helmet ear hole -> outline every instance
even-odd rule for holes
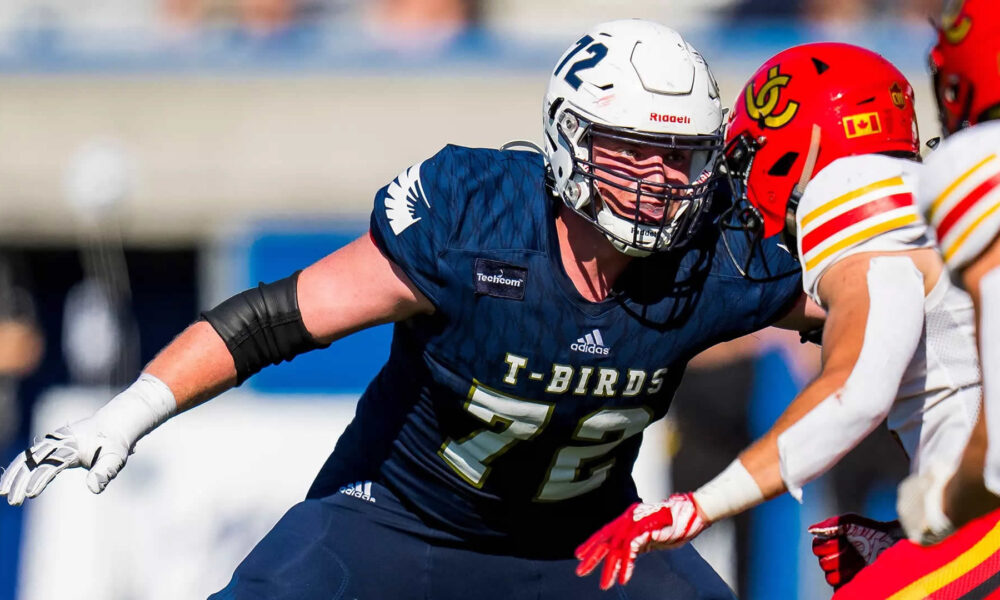
[[[790,151],[781,156],[768,171],[768,175],[778,177],[782,177],[788,175],[791,169],[799,156],[799,152]]]
[[[811,60],[816,70],[817,75],[822,75],[830,68],[828,64],[812,56]]]
[[[548,117],[550,121],[554,120],[557,112],[559,108],[562,104],[564,102],[564,98],[560,97],[554,100],[550,105],[548,113]]]

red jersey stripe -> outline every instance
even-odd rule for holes
[[[822,242],[850,226],[860,222],[872,216],[890,211],[908,205],[914,205],[913,195],[909,193],[900,193],[867,202],[836,217],[817,227],[804,236],[802,240],[802,253],[806,254]]]
[[[983,182],[969,193],[966,197],[956,204],[954,208],[947,213],[938,226],[937,232],[939,239],[943,239],[957,222],[985,195],[989,193],[1000,184],[1000,171]]]

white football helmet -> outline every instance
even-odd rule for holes
[[[550,78],[543,109],[545,155],[551,169],[555,191],[571,209],[599,228],[619,251],[638,257],[681,246],[691,238],[716,186],[715,166],[722,144],[723,111],[716,82],[703,58],[676,31],[652,21],[629,19],[598,24],[563,54]],[[693,152],[687,186],[639,179],[594,163],[592,152],[594,137]],[[636,212],[627,218],[604,204],[593,186],[595,182],[636,193]],[[678,204],[655,223],[639,216],[641,200]],[[630,180],[634,185],[626,187],[607,178]]]

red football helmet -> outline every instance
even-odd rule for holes
[[[739,227],[759,238],[783,232],[790,237],[784,241],[790,250],[794,249],[795,221],[794,215],[798,197],[807,182],[833,161],[844,156],[881,153],[916,157],[919,151],[919,140],[911,85],[895,66],[874,52],[843,43],[817,43],[793,47],[774,56],[761,66],[742,90],[728,119],[726,139],[725,165],[734,193],[734,206]]]
[[[946,4],[938,30],[938,43],[931,51],[929,59],[942,128],[946,135],[982,121],[1000,118],[1000,4],[995,0],[950,0]]]

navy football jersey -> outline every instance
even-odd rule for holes
[[[433,530],[451,538],[521,554],[567,554],[579,542],[638,498],[630,475],[645,426],[665,415],[688,360],[703,349],[764,327],[785,313],[801,293],[797,263],[769,239],[760,257],[772,271],[790,274],[765,284],[743,279],[728,259],[717,228],[710,223],[686,249],[632,260],[605,301],[589,302],[579,295],[561,265],[554,222],[557,200],[547,188],[544,160],[538,153],[450,147],[405,171],[377,194],[370,227],[374,241],[437,308],[433,315],[416,317],[395,325],[390,358],[359,401],[356,416],[309,492],[311,497],[323,497],[356,480],[375,479],[388,487]],[[734,235],[729,243],[738,245],[743,235]]]

